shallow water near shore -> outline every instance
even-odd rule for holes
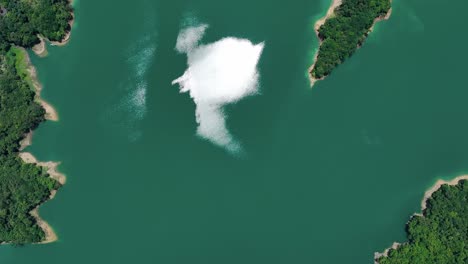
[[[287,4],[261,0],[228,2],[207,0],[197,1],[105,1],[77,1],[76,8],[77,24],[67,47],[50,47],[47,58],[31,57],[44,88],[41,96],[55,107],[60,117],[59,123],[47,122],[34,132],[33,145],[25,149],[42,161],[61,161],[60,169],[67,177],[67,182],[54,199],[40,207],[40,214],[56,231],[60,241],[50,244],[18,247],[0,246],[0,262],[11,264],[139,263],[194,264],[373,263],[374,252],[383,250],[394,242],[405,240],[404,226],[410,215],[419,211],[424,192],[439,178],[449,179],[468,172],[468,110],[465,106],[468,82],[463,74],[468,38],[456,33],[465,30],[462,11],[468,8],[466,1],[454,0],[449,4],[434,0],[395,0],[391,19],[378,24],[363,47],[329,77],[310,88],[306,73],[317,45],[313,28],[314,20],[326,13],[328,2],[323,0],[295,1]],[[190,97],[170,83],[186,71],[186,57],[175,51],[177,36],[187,18],[210,25],[202,42],[210,43],[229,36],[248,39],[254,43],[266,42],[258,65],[260,92],[225,108],[227,127],[243,146],[245,155],[237,156],[196,136],[195,105]]]

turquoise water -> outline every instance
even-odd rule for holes
[[[318,83],[311,89],[305,74],[317,45],[312,23],[328,10],[328,1],[315,0],[274,3],[264,0],[227,2],[207,0],[199,1],[81,1],[75,3],[77,20],[69,46],[49,48],[48,58],[32,58],[44,86],[43,97],[55,106],[61,121],[44,123],[34,134],[34,144],[28,149],[41,160],[61,160],[60,170],[67,175],[67,183],[53,200],[41,207],[41,214],[54,228],[61,240],[53,244],[18,247],[4,246],[0,248],[0,262],[16,264],[35,263],[175,263],[231,264],[246,263],[373,263],[373,252],[381,251],[395,241],[405,241],[404,225],[412,213],[418,211],[423,193],[438,177],[451,178],[468,170],[468,111],[464,105],[468,95],[463,70],[468,54],[464,52],[468,39],[459,32],[464,32],[463,12],[468,6],[464,0],[454,0],[449,4],[434,0],[395,1],[391,19],[378,25],[362,49],[324,81]],[[260,92],[225,108],[228,129],[242,144],[246,154],[235,156],[196,135],[195,104],[187,94],[182,94],[170,83],[186,70],[186,56],[173,50],[182,24],[189,19],[211,25],[203,40],[206,44],[228,36],[248,39],[255,43],[266,41],[259,65]]]

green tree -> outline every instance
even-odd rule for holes
[[[311,72],[313,77],[319,79],[329,75],[334,69],[352,55],[360,45],[362,45],[368,34],[370,29],[373,25],[375,19],[385,16],[389,10],[391,6],[390,0],[343,0],[343,3],[334,11],[334,16],[328,19],[318,30],[322,43],[319,48],[317,60],[314,67]]]
[[[390,249],[388,257],[380,257],[377,261],[381,264],[464,264],[468,263],[468,181],[463,180],[454,186],[444,185],[429,198],[427,202],[427,207],[422,216],[418,215],[413,216],[407,225],[408,242],[403,244],[394,250]]]
[[[45,110],[35,100],[35,92],[32,86],[29,74],[26,70],[24,51],[13,46],[18,46],[28,48],[39,42],[38,34],[51,40],[58,41],[62,39],[70,29],[69,22],[72,18],[72,10],[68,0],[0,0],[0,6],[7,10],[6,15],[0,16],[0,242],[6,242],[16,244],[36,243],[44,240],[45,236],[44,232],[37,224],[37,220],[29,213],[34,209],[49,198],[51,191],[59,188],[61,184],[49,177],[45,169],[34,164],[27,164],[18,157],[20,142],[28,132],[34,129],[44,120]]]

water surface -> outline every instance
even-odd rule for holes
[[[0,262],[12,264],[145,263],[186,264],[373,263],[373,253],[405,238],[404,226],[410,215],[418,210],[423,193],[439,177],[451,178],[468,170],[468,109],[464,106],[468,94],[464,63],[468,58],[463,13],[468,7],[467,1],[455,0],[449,4],[434,0],[395,1],[392,19],[378,25],[362,49],[324,81],[310,89],[306,72],[317,44],[312,25],[328,8],[329,1],[299,0],[289,2],[188,0],[158,1],[83,1],[76,3],[77,24],[68,47],[51,47],[47,59],[32,58],[44,86],[43,95],[60,113],[60,123],[44,123],[34,134],[34,143],[29,149],[41,160],[60,160],[68,181],[55,198],[41,207],[41,214],[56,230],[61,240],[54,244],[19,247],[4,246],[0,248]],[[170,83],[186,70],[186,58],[174,50],[178,33],[187,18],[211,25],[203,41],[207,43],[229,36],[248,39],[255,43],[266,42],[259,65],[261,93],[226,107],[228,128],[245,149],[245,156],[235,156],[196,136],[195,105],[187,94],[182,94]]]

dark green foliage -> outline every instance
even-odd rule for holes
[[[330,74],[332,70],[353,54],[356,50],[364,41],[367,36],[369,31],[373,24],[375,19],[386,15],[391,6],[390,0],[343,0],[342,5],[337,8],[334,16],[326,20],[325,24],[319,28],[319,37],[322,41],[315,66],[311,73],[314,78],[320,79]]]
[[[43,230],[36,224],[36,220],[30,215],[30,211],[48,199],[51,191],[59,187],[59,183],[48,176],[42,167],[25,163],[17,157],[5,156],[0,156],[0,163],[0,242],[11,242],[17,244],[23,244],[43,241],[45,237]]]
[[[455,186],[444,185],[437,191],[432,196],[427,202],[427,208],[423,213],[424,216],[415,216],[407,223],[407,230],[409,242],[402,245],[397,250],[390,250],[388,257],[383,257],[378,260],[380,264],[464,264],[468,263],[468,181],[462,180]]]
[[[38,34],[52,41],[59,41],[63,39],[66,34],[70,29],[69,22],[72,17],[71,13],[72,9],[67,0],[0,0],[0,5],[7,9],[7,14],[0,17],[0,42],[9,43],[28,48],[39,42]]]
[[[34,102],[35,93],[26,81],[17,72],[15,68],[15,59],[12,53],[8,53],[4,58],[5,62],[0,64],[5,68],[0,73],[0,155],[11,155],[18,151],[19,142],[24,136],[24,134],[37,127],[44,119],[45,111],[38,103]]]
[[[38,0],[38,4],[34,11],[34,15],[32,16],[31,20],[36,27],[39,34],[52,41],[61,41],[65,37],[66,33],[70,30],[69,22],[72,18],[72,9],[69,4],[69,0]]]
[[[44,168],[31,164],[24,163],[18,156],[18,151],[21,141],[27,133],[37,127],[44,119],[45,111],[35,100],[35,93],[26,69],[26,63],[23,53],[19,53],[21,50],[12,46],[31,47],[39,41],[38,34],[55,41],[61,40],[69,30],[69,21],[72,17],[71,8],[67,0],[0,0],[0,6],[6,8],[7,12],[5,16],[0,16],[0,242],[17,244],[36,243],[44,240],[45,236],[44,231],[37,225],[37,221],[29,212],[49,198],[51,191],[60,187],[58,182],[49,177]]]
[[[38,126],[44,119],[45,110],[33,100],[35,93],[25,80],[17,72],[15,66],[16,59],[11,51],[6,54],[0,54],[0,63],[1,67],[0,74],[0,242],[9,242],[17,244],[22,244],[42,241],[45,235],[29,212],[48,198],[52,189],[58,188],[58,183],[49,177],[42,168],[35,165],[25,163],[16,156],[19,146],[19,141],[24,138],[24,134]]]

